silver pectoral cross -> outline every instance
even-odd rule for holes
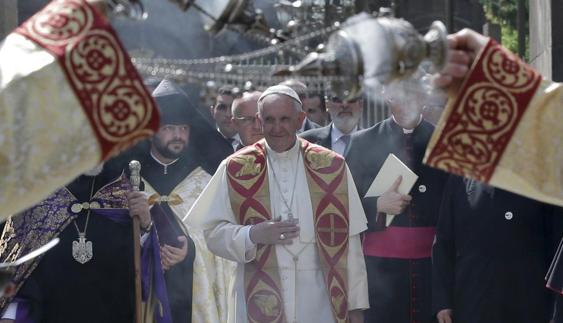
[[[80,233],[77,241],[73,241],[72,246],[72,254],[74,259],[79,263],[84,264],[92,259],[93,255],[92,241],[86,241],[85,233]]]

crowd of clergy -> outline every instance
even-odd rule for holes
[[[421,161],[436,121],[427,116],[422,94],[414,85],[386,89],[383,98],[390,109],[390,117],[368,128],[361,128],[364,99],[344,100],[338,97],[309,92],[305,84],[293,79],[261,91],[238,92],[229,86],[219,89],[213,107],[202,109],[173,82],[165,79],[151,92],[161,111],[161,125],[156,135],[68,184],[37,205],[7,220],[2,237],[6,251],[22,243],[38,243],[58,236],[62,242],[43,257],[17,269],[15,295],[2,298],[2,322],[132,322],[134,316],[131,226],[110,211],[126,206],[141,218],[144,304],[157,304],[156,309],[144,313],[146,322],[249,322],[500,323],[548,323],[555,319],[560,296],[545,287],[545,278],[563,232],[562,209],[425,166]],[[403,179],[399,174],[379,196],[368,196],[367,191],[391,153],[418,176],[408,194],[398,192]],[[141,161],[142,192],[129,192],[127,163],[131,160]],[[41,231],[33,224],[44,223]]]
[[[444,172],[423,163],[441,108],[432,104],[417,83],[399,82],[377,95],[389,107],[389,117],[371,126],[362,128],[365,102],[362,96],[351,99],[312,91],[296,78],[259,90],[239,91],[230,87],[220,87],[210,108],[186,94],[177,83],[164,78],[150,92],[160,111],[160,122],[154,135],[81,175],[36,204],[10,216],[2,225],[0,259],[8,262],[59,237],[59,243],[43,255],[13,268],[10,291],[0,298],[0,323],[118,323],[141,322],[176,323],[361,323],[563,323],[563,261],[562,257],[563,211],[556,203],[549,204],[473,180]],[[132,159],[140,163],[140,186],[131,180],[138,170],[130,167]],[[454,50],[449,58],[467,67],[466,57]],[[140,283],[141,305],[136,300],[136,276]],[[139,267],[134,267],[136,244],[140,249]],[[478,43],[482,39],[474,35],[460,40]],[[130,218],[138,219],[140,232],[136,234]],[[119,120],[126,102],[114,111]],[[72,152],[72,146],[60,145],[56,149]],[[27,37],[36,37],[23,29],[18,32]],[[380,176],[390,178],[387,182],[375,180]],[[7,40],[23,41],[18,35]],[[395,164],[382,170],[391,159]],[[477,150],[467,146],[467,154]]]

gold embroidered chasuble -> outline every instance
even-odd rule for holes
[[[346,168],[343,158],[331,151],[300,139],[299,143],[305,169],[312,206],[313,220],[318,252],[334,320],[338,322],[348,322],[347,254],[349,237],[348,188]],[[231,207],[239,224],[248,225],[272,220],[266,156],[265,142],[261,141],[232,155],[227,161],[227,172]],[[290,318],[285,318],[280,278],[274,245],[258,245],[255,260],[245,264],[245,281],[247,316],[249,322],[288,322]]]
[[[563,85],[542,79],[540,74],[502,46],[491,40],[477,57],[456,98],[451,98],[439,122],[427,148],[425,162],[429,165],[459,175],[473,178],[509,191],[548,203],[563,206],[563,90]]]
[[[192,314],[192,323],[205,323],[226,322],[227,316],[228,287],[236,267],[236,263],[214,255],[207,248],[202,231],[191,227],[182,221],[211,178],[209,174],[200,167],[197,167],[176,186],[168,196],[161,196],[150,184],[147,180],[143,179],[145,186],[145,190],[149,195],[149,204],[166,202],[175,214],[175,219],[186,235],[189,235],[194,242],[196,249],[196,255],[193,266]]]

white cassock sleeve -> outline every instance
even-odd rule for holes
[[[196,201],[184,220],[189,226],[199,229],[203,231],[207,245],[210,251],[219,256],[240,263],[246,263],[252,261],[256,255],[256,246],[250,243],[248,238],[250,226],[238,225],[232,210],[229,196],[226,169],[226,162],[223,161],[209,183]]]
[[[360,233],[367,229],[367,220],[356,187],[349,169],[346,165],[348,184],[349,215],[350,223],[350,230],[348,256],[348,306],[349,310],[365,309],[369,308],[367,273],[364,256],[361,244]]]

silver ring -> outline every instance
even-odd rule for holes
[[[281,240],[285,240],[286,238],[286,236],[282,233],[281,235],[280,233],[279,239]]]

